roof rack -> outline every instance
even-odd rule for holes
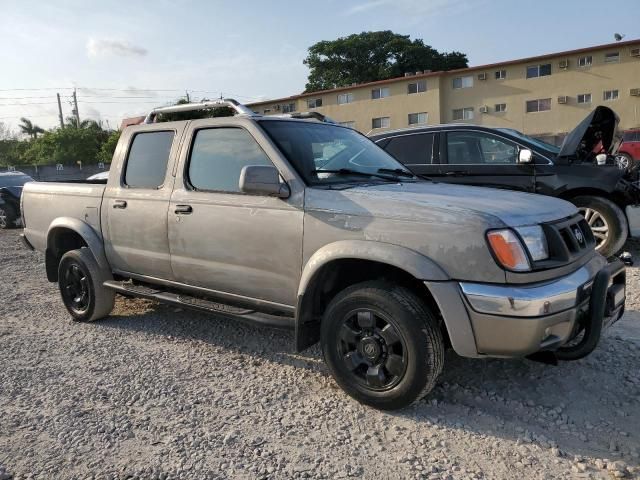
[[[294,113],[289,113],[273,115],[270,115],[270,117],[284,118],[303,119],[314,119],[322,122],[336,124],[337,122],[330,118],[318,112],[292,112]]]
[[[190,103],[164,107],[159,107],[152,110],[145,118],[144,123],[147,124],[155,123],[156,118],[158,114],[183,112],[203,110],[223,107],[227,107],[235,111],[236,115],[251,116],[259,116],[247,107],[233,99],[220,99],[213,101],[207,101],[199,103]]]

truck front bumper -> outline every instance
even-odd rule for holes
[[[552,350],[563,345],[576,335],[578,321],[598,316],[592,319],[606,327],[619,319],[624,311],[625,295],[625,267],[620,261],[608,264],[602,257],[598,257],[571,274],[553,281],[536,284],[513,286],[460,282],[459,287],[460,295],[471,325],[477,355],[499,356],[504,357],[525,356],[541,350]]]

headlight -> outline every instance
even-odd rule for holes
[[[519,271],[526,271],[530,270],[530,265],[522,244],[515,233],[509,229],[491,231],[487,233],[487,240],[498,262],[504,267],[510,270]]]
[[[547,241],[543,230],[541,226],[535,225],[536,226],[519,227],[515,229],[520,235],[526,246],[533,260],[536,261],[547,259],[549,257]]]

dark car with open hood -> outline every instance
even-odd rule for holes
[[[615,158],[621,139],[617,129],[619,118],[609,107],[597,106],[566,138],[560,148],[509,128],[493,128],[475,125],[453,124],[395,130],[371,136],[374,141],[419,176],[432,178],[437,181],[523,191],[558,197],[574,203],[590,226],[597,241],[597,250],[609,258],[622,248],[628,236],[640,236],[640,192],[634,174],[617,167]]]
[[[20,172],[0,172],[0,229],[5,229],[19,226],[21,222],[20,209],[20,200],[23,187],[25,183],[34,180],[29,176]]]

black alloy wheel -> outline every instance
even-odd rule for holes
[[[340,333],[340,343],[338,350],[343,359],[344,367],[354,380],[365,388],[374,391],[382,391],[390,389],[397,385],[405,374],[407,365],[407,349],[406,344],[393,320],[382,312],[371,309],[361,309],[351,311],[343,318]]]
[[[91,288],[87,273],[85,272],[80,264],[75,262],[68,262],[62,274],[60,281],[61,292],[65,303],[75,314],[82,315],[86,313],[89,307],[91,296]]]

